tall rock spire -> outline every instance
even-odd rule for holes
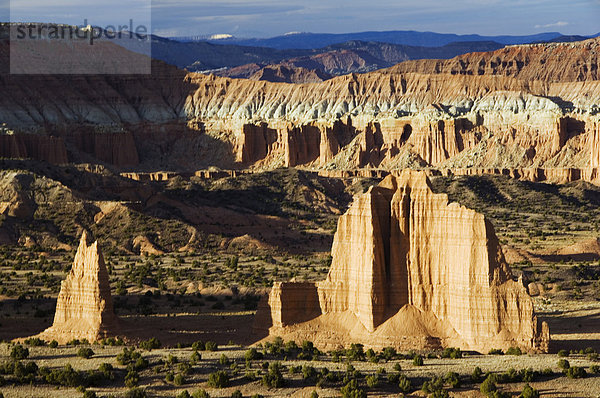
[[[61,284],[61,289],[58,296],[56,310],[53,325],[40,334],[40,337],[46,340],[56,340],[60,343],[64,343],[74,339],[86,339],[91,342],[115,334],[118,330],[118,320],[113,311],[113,306],[107,269],[97,241],[88,246],[87,241],[87,233],[84,231],[71,269],[67,277]]]

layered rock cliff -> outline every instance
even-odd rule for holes
[[[332,346],[357,342],[379,347],[390,344],[404,348],[429,347],[439,345],[453,345],[485,352],[490,349],[517,346],[529,351],[548,350],[549,334],[547,324],[538,324],[533,309],[533,304],[522,282],[513,280],[492,226],[482,215],[455,203],[449,203],[446,194],[433,194],[425,173],[405,170],[398,176],[387,176],[382,183],[356,198],[348,211],[339,220],[332,249],[332,263],[327,279],[316,284],[279,284],[273,288],[269,300],[272,321],[271,335],[309,336],[321,345]],[[299,310],[305,314],[301,321],[289,322]],[[298,297],[311,297],[318,293],[318,304]],[[304,322],[308,313],[313,319]]]
[[[58,297],[53,325],[38,336],[46,341],[57,340],[60,344],[64,344],[74,339],[86,339],[91,342],[110,336],[117,335],[119,328],[118,320],[113,311],[108,274],[98,242],[88,245],[86,232],[84,231],[71,269],[67,277],[61,284],[61,289]]]
[[[0,100],[0,118],[16,137],[25,132],[64,139],[68,161],[98,161],[129,169],[190,171],[211,166],[226,168],[274,168],[284,166],[299,166],[321,170],[371,168],[390,170],[407,167],[460,168],[574,168],[582,170],[581,175],[593,173],[598,144],[597,127],[599,123],[600,85],[597,74],[599,38],[581,42],[515,46],[491,52],[467,54],[450,60],[429,60],[405,62],[387,70],[342,76],[311,84],[291,84],[227,78],[185,72],[155,61],[150,75],[46,76],[0,75],[0,87],[5,94]],[[13,145],[0,139],[0,152],[12,157],[24,157]],[[40,153],[27,156],[64,160],[62,150],[56,155]],[[8,60],[8,43],[0,44],[0,59]]]

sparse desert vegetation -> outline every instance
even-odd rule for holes
[[[239,390],[243,396],[285,396],[301,392],[308,395],[315,393],[322,397],[347,396],[385,396],[404,393],[408,396],[472,396],[469,392],[479,391],[485,396],[532,397],[550,388],[556,396],[591,396],[598,384],[597,361],[589,358],[591,352],[570,354],[570,363],[554,354],[544,354],[513,356],[483,355],[469,352],[453,359],[444,351],[398,353],[392,347],[367,355],[359,343],[347,349],[325,352],[318,351],[307,341],[297,343],[276,339],[251,348],[235,345],[220,346],[213,351],[197,350],[208,345],[201,341],[169,348],[159,348],[148,351],[136,346],[115,346],[105,342],[93,345],[85,344],[51,347],[44,345],[26,346],[31,355],[17,360],[9,354],[17,345],[5,343],[0,345],[2,386],[3,396],[10,397],[20,393],[70,397],[93,396],[146,396],[169,397],[187,396],[185,391],[192,397],[227,397]],[[98,353],[87,360],[79,355],[82,349]],[[414,359],[423,358],[422,365]]]
[[[597,338],[600,327],[595,318],[600,309],[598,287],[600,265],[598,260],[553,252],[578,240],[596,237],[598,225],[594,220],[599,210],[594,187],[577,183],[561,186],[521,182],[502,177],[433,178],[434,189],[449,192],[450,198],[484,213],[491,219],[504,246],[513,248],[524,256],[512,264],[514,274],[542,289],[534,299],[538,316],[551,324],[554,354],[530,355],[512,350],[493,350],[485,355],[452,349],[436,352],[398,353],[392,348],[381,351],[368,350],[357,344],[340,351],[320,352],[308,342],[272,342],[249,348],[247,339],[259,301],[274,281],[314,281],[323,279],[330,266],[329,248],[338,214],[349,202],[350,192],[363,191],[377,180],[320,182],[322,190],[328,184],[344,187],[329,199],[336,207],[300,207],[289,201],[285,215],[296,222],[294,244],[282,239],[278,246],[248,246],[247,240],[236,247],[229,238],[215,234],[227,226],[216,226],[215,232],[205,232],[208,240],[189,251],[174,251],[160,239],[153,240],[158,252],[139,254],[115,244],[131,233],[129,223],[145,229],[162,229],[156,208],[143,210],[149,219],[121,219],[124,229],[115,228],[115,224],[87,224],[105,239],[105,260],[109,273],[115,310],[125,323],[138,325],[138,336],[132,340],[109,339],[93,346],[82,340],[63,345],[31,339],[19,345],[2,344],[2,392],[6,398],[20,394],[56,396],[161,396],[222,397],[240,393],[244,396],[278,396],[298,393],[308,396],[349,396],[402,394],[435,396],[481,394],[481,389],[496,389],[491,393],[530,396],[551,391],[557,396],[568,396],[573,390],[588,396],[600,385]],[[49,218],[44,212],[34,215],[37,223],[13,217],[4,218],[2,225],[30,237],[43,227],[53,239],[39,239],[35,245],[0,245],[0,337],[7,339],[32,335],[51,325],[57,292],[74,258],[73,240],[61,218]],[[275,204],[284,202],[268,202],[257,186],[269,185],[287,172],[248,175],[239,180],[157,182],[155,188],[184,201],[203,192],[185,193],[201,187],[220,201],[274,215],[281,211],[260,202]],[[525,192],[537,192],[547,201],[555,201],[552,217],[529,196]],[[56,239],[72,246],[58,249],[43,245]],[[293,198],[294,184],[282,186],[282,197]],[[289,178],[307,182],[303,171],[294,171]],[[534,228],[544,234],[531,234],[527,243],[521,234]],[[187,223],[185,216],[164,208],[174,218]],[[271,236],[285,233],[283,225],[268,231]],[[230,195],[235,188],[253,200]],[[259,243],[268,241],[265,235],[252,235]],[[222,249],[218,242],[230,242]],[[569,361],[567,366],[558,359]]]

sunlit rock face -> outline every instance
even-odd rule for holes
[[[549,332],[546,323],[539,325],[533,311],[533,303],[523,284],[513,279],[491,224],[481,215],[456,203],[449,203],[446,194],[434,194],[425,173],[406,170],[397,176],[389,175],[379,185],[356,197],[349,210],[340,218],[332,249],[332,265],[326,279],[313,285],[288,283],[274,287],[269,300],[272,318],[276,320],[270,330],[271,335],[307,336],[312,338],[322,345],[343,345],[359,342],[372,346],[392,345],[407,348],[416,344],[421,347],[453,345],[481,351],[516,346],[529,351],[544,351],[548,350]],[[286,302],[286,289],[297,290],[301,287],[306,297],[318,293],[318,302],[306,301],[299,305]],[[292,323],[297,308],[314,315],[311,320],[300,319]]]
[[[87,244],[87,235],[84,231],[71,269],[67,277],[61,284],[61,289],[58,297],[53,325],[38,336],[48,341],[57,340],[61,345],[74,339],[86,339],[91,342],[110,336],[114,336],[118,331],[118,320],[114,313],[107,270],[97,241],[90,245]]]

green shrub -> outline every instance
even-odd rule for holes
[[[231,364],[230,363],[230,361],[228,357],[224,354],[222,354],[219,359],[218,361],[220,365],[224,365],[223,366]]]
[[[488,398],[512,398],[512,396],[510,393],[499,391],[501,390],[497,390],[493,392],[488,394]]]
[[[483,373],[480,367],[476,366],[478,367],[475,367],[471,375],[471,378],[472,382],[477,383],[481,382],[482,380]]]
[[[179,372],[184,375],[189,375],[189,374],[191,370],[191,366],[190,364],[186,362],[182,362],[177,367]]]
[[[396,349],[392,347],[385,347],[381,352],[381,357],[385,359],[387,361],[389,361],[393,359],[398,355]]]
[[[592,365],[590,368],[591,372],[596,373],[600,373],[600,366],[598,365]]]
[[[422,366],[424,365],[424,361],[422,356],[418,354],[416,354],[413,358],[413,365],[416,366]]]
[[[45,341],[40,339],[40,338],[35,337],[34,339],[33,337],[25,340],[24,339],[24,344],[28,345],[29,346],[45,346],[46,342]]]
[[[170,353],[166,359],[165,358],[165,363],[169,365],[173,365],[177,363],[178,363],[178,358],[171,354]]]
[[[522,355],[522,352],[520,348],[518,347],[510,347],[506,352],[507,355]]]
[[[485,395],[487,395],[496,391],[497,391],[496,380],[494,376],[490,375],[481,383],[480,388],[480,392]]]
[[[58,342],[56,340],[52,340],[49,344],[49,347],[52,348],[57,348],[58,346]]]
[[[459,388],[461,385],[461,381],[460,376],[458,373],[454,372],[448,372],[444,377],[444,379],[445,383],[449,385],[453,388]]]
[[[315,391],[313,391],[310,396],[310,398],[319,398],[319,396],[317,392]]]
[[[437,377],[433,377],[431,380],[427,381],[424,382],[422,386],[422,391],[426,393],[434,393],[434,392],[443,390],[444,382],[441,378]]]
[[[184,384],[185,382],[185,378],[183,374],[178,374],[174,377],[173,382],[176,386],[180,386]]]
[[[209,341],[205,343],[205,349],[208,351],[217,351],[218,349],[218,344],[212,341]]]
[[[29,355],[29,350],[21,345],[17,345],[13,346],[10,353],[10,357],[15,360],[21,360],[26,359]]]
[[[409,378],[404,375],[400,375],[399,378],[398,382],[398,386],[401,392],[406,393],[410,392],[412,389],[412,384]]]
[[[529,384],[526,384],[523,389],[520,395],[519,394],[519,398],[539,398],[540,395],[538,391],[530,386]]]
[[[243,398],[243,396],[240,390],[236,390],[231,394],[231,398]]]
[[[141,388],[136,387],[128,390],[126,394],[125,393],[125,398],[147,398],[147,395],[145,390]]]
[[[97,396],[95,392],[90,390],[85,390],[83,394],[83,398],[97,398]]]
[[[541,371],[542,375],[547,377],[555,375],[551,368],[545,368],[542,372]]]
[[[161,343],[157,338],[153,337],[148,340],[140,342],[139,344],[139,348],[144,349],[148,351],[150,351],[153,349],[157,349],[161,347]]]
[[[459,348],[455,348],[449,347],[450,348],[445,348],[442,353],[442,358],[446,358],[457,359],[462,358],[462,352]]]
[[[304,380],[313,379],[315,378],[317,373],[315,368],[311,366],[306,365],[302,367],[302,375]]]
[[[367,385],[369,388],[373,388],[377,387],[379,383],[379,379],[378,376],[374,375],[368,375],[365,380]]]
[[[104,378],[110,380],[114,380],[115,376],[114,374],[114,370],[113,366],[109,363],[102,363],[99,367],[98,369],[99,373],[103,375]]]
[[[126,347],[124,347],[122,352],[117,355],[116,359],[118,364],[123,365],[127,365],[134,362],[135,361],[142,356],[132,348],[130,349]]]
[[[91,348],[87,347],[80,347],[77,352],[77,356],[83,358],[87,359],[91,358],[94,354],[94,352]]]
[[[357,380],[355,379],[349,381],[346,385],[341,388],[341,393],[343,398],[365,398],[368,396],[363,389],[359,388]]]
[[[284,386],[285,382],[281,371],[282,367],[280,363],[276,362],[269,365],[267,374],[263,375],[262,384],[270,388],[279,388]]]
[[[250,348],[245,352],[244,357],[247,362],[249,361],[261,359],[263,358],[263,355],[254,348]]]
[[[504,352],[500,349],[491,349],[488,353],[488,355],[504,355]]]
[[[347,356],[349,360],[356,361],[363,361],[365,360],[365,356],[364,347],[362,344],[353,343],[350,348],[346,350],[346,356]]]
[[[201,354],[197,351],[195,351],[191,354],[190,359],[190,361],[193,363],[199,362],[202,358]]]
[[[566,370],[566,376],[569,378],[573,379],[577,379],[586,377],[586,372],[584,368],[582,367],[573,366]]]
[[[210,395],[203,389],[199,389],[193,393],[192,398],[210,398]]]
[[[207,382],[210,387],[215,388],[222,388],[226,387],[229,383],[229,376],[227,372],[222,370],[218,371],[210,374]]]
[[[571,354],[567,351],[568,350],[562,349],[558,351],[557,355],[560,357],[567,357]]]
[[[125,377],[125,384],[128,388],[132,388],[138,386],[139,382],[139,374],[134,370],[130,370]]]
[[[372,348],[369,348],[366,352],[366,357],[368,361],[374,363],[378,363],[379,361],[379,360],[376,353],[375,352]]]
[[[194,342],[191,347],[195,351],[203,351],[207,348],[205,348],[205,343],[202,341],[201,340]]]
[[[564,371],[570,368],[570,364],[568,360],[564,359],[560,359],[558,362],[558,367]]]
[[[182,391],[184,392],[179,393],[176,397],[177,398],[192,398],[192,397],[187,390]]]
[[[69,387],[75,387],[80,385],[82,381],[82,377],[80,373],[74,370],[70,364],[66,364],[62,369],[54,369],[46,374],[44,378],[49,384],[58,385]]]

